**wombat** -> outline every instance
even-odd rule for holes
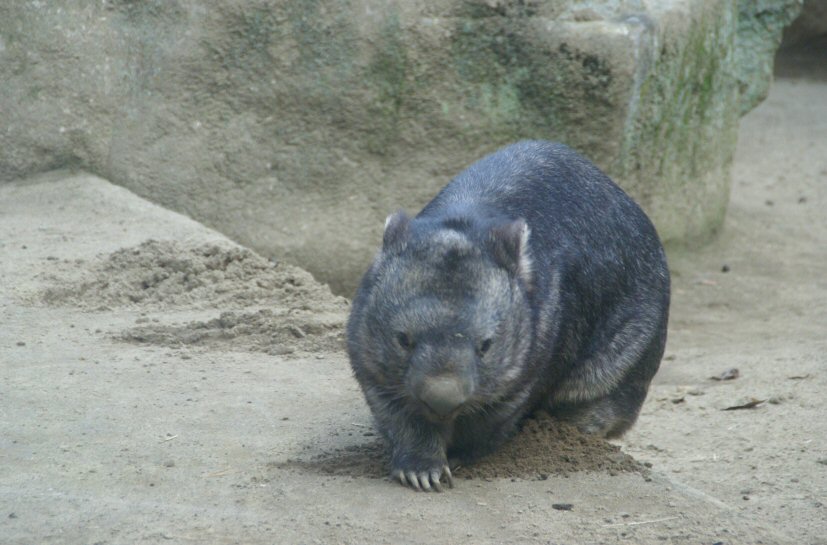
[[[453,483],[448,460],[468,463],[494,450],[517,431],[522,419],[540,409],[587,432],[614,438],[627,430],[635,421],[662,356],[666,339],[670,283],[664,251],[652,223],[638,206],[596,166],[563,144],[524,140],[485,157],[454,178],[414,219],[399,211],[386,219],[382,246],[356,293],[347,329],[347,345],[352,368],[389,449],[392,478],[417,490],[438,491]]]

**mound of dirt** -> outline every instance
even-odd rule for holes
[[[520,432],[497,451],[473,464],[452,469],[455,478],[488,480],[496,479],[544,480],[551,475],[565,475],[577,472],[603,472],[613,475],[625,472],[646,473],[647,469],[617,447],[599,437],[583,434],[572,426],[562,423],[543,413],[539,413],[524,422]],[[373,478],[382,478],[388,475],[388,455],[382,443],[378,441],[367,443],[323,453],[310,460],[290,460],[279,467],[294,468],[332,475]]]
[[[186,346],[205,346],[210,348],[265,352],[272,355],[284,355],[299,351],[339,351],[344,349],[344,337],[345,315],[344,311],[323,313],[295,309],[277,310],[264,309],[255,312],[239,313],[229,311],[221,313],[219,317],[208,321],[195,321],[178,325],[151,324],[138,326],[120,333],[119,338],[128,342],[175,347]]]
[[[227,245],[207,244],[191,247],[176,241],[149,240],[137,246],[121,249],[90,264],[66,262],[62,265],[77,269],[78,265],[86,270],[69,270],[50,274],[53,285],[41,294],[41,301],[55,305],[72,305],[103,310],[110,307],[137,305],[144,307],[163,308],[174,306],[239,308],[276,302],[284,306],[318,310],[333,303],[339,309],[346,308],[346,301],[331,294],[328,287],[318,283],[305,271],[288,265],[273,263],[248,249]]]
[[[121,249],[89,263],[74,261],[55,262],[49,276],[52,286],[39,294],[40,301],[53,305],[73,305],[88,309],[105,310],[115,307],[132,306],[159,311],[177,308],[200,309],[218,308],[225,311],[213,319],[172,325],[155,323],[139,325],[115,336],[127,342],[175,347],[190,346],[261,352],[277,355],[289,354],[298,351],[338,351],[342,350],[348,301],[332,294],[327,286],[318,283],[304,270],[284,264],[273,263],[247,249],[231,245],[206,244],[191,246],[175,241],[149,240],[137,246]]]
[[[547,415],[541,413],[525,421],[518,435],[491,455],[470,466],[459,468],[456,472],[456,476],[473,479],[514,478],[541,480],[551,475],[562,475],[582,471],[599,471],[613,475],[625,472],[644,472],[646,468],[618,447],[599,437],[582,433],[572,426],[560,422]]]

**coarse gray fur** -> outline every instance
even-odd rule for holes
[[[451,484],[449,458],[468,463],[494,450],[515,433],[523,418],[541,408],[585,431],[611,437],[624,433],[635,421],[665,348],[670,289],[665,255],[654,228],[640,208],[596,166],[564,145],[540,141],[523,141],[486,156],[453,179],[413,220],[400,211],[387,218],[382,247],[356,293],[348,325],[348,350],[352,366],[381,433],[391,449],[391,475],[404,484],[423,490],[441,490],[443,476]]]

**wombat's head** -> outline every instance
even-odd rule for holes
[[[366,277],[359,305],[355,305],[349,347],[352,357],[356,352],[360,365],[354,366],[362,384],[381,392],[385,399],[397,401],[435,421],[447,421],[495,402],[508,394],[521,378],[530,341],[530,310],[526,299],[531,283],[531,261],[528,248],[529,229],[523,220],[481,221],[466,217],[437,220],[426,218],[409,219],[403,212],[390,215],[386,222],[382,249]]]

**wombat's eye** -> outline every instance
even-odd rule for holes
[[[414,343],[411,337],[407,334],[403,332],[398,333],[396,338],[399,345],[406,350],[410,350],[414,347]]]
[[[492,343],[492,339],[486,339],[480,343],[478,350],[480,355],[481,356],[485,354],[490,348]]]

